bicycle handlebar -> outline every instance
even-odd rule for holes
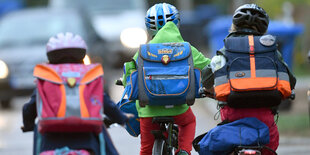
[[[199,96],[203,98],[208,97],[213,98],[214,100],[215,96],[214,97],[215,94],[208,91],[203,87],[200,87],[198,91]]]
[[[294,100],[296,95],[294,90],[292,90],[291,94],[289,98],[289,99]]]
[[[105,117],[103,121],[105,126],[107,127],[105,128],[109,128],[112,124],[117,123],[113,121],[106,117]]]
[[[123,83],[121,79],[119,79],[115,81],[115,84],[121,86],[123,86]]]

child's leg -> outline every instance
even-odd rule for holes
[[[180,149],[184,150],[190,154],[190,152],[192,149],[192,142],[195,136],[196,119],[195,116],[192,111],[190,107],[186,112],[180,115],[174,116],[175,123],[178,125],[179,129],[179,138],[178,136],[179,142],[179,149]],[[177,152],[179,151],[178,149]]]
[[[279,145],[279,134],[278,129],[276,124],[274,123],[273,125],[269,126],[270,143],[265,146],[272,148],[271,149],[275,151],[276,151]],[[264,155],[274,155],[273,153],[265,149],[264,149],[262,153]]]
[[[153,124],[152,121],[152,117],[148,117],[146,118],[140,118],[140,128],[141,140],[141,144],[140,155],[150,155],[152,154],[152,150],[155,138],[154,137],[151,133],[151,130],[159,130],[159,125],[157,124]]]

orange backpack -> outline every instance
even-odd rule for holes
[[[287,66],[279,59],[277,49],[276,38],[270,35],[258,36],[248,35],[250,36],[234,37],[229,37],[225,39],[225,53],[217,53],[222,55],[226,58],[226,62],[225,66],[215,72],[215,94],[217,100],[227,102],[230,107],[239,108],[249,108],[270,107],[279,105],[282,99],[288,98],[291,94],[291,90]]]
[[[102,130],[103,118],[103,70],[101,64],[93,64],[89,65],[79,64],[59,64],[55,65],[51,64],[38,64],[34,70],[34,75],[37,79],[36,83],[37,85],[37,112],[39,120],[38,124],[38,128],[41,133],[48,132],[94,132],[98,133]]]

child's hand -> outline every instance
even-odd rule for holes
[[[129,119],[134,118],[136,116],[134,114],[130,113],[125,113],[126,117]]]
[[[29,127],[21,126],[21,129],[23,132],[34,131],[34,126],[29,126],[31,127],[27,126]]]
[[[205,97],[214,98],[214,88],[213,87],[209,89],[207,89],[204,87],[200,87],[199,90],[199,94],[201,97]]]
[[[211,64],[210,62],[211,68],[213,73],[221,68],[226,64],[226,60],[224,56],[220,55],[216,55],[218,56],[214,56],[211,60]]]

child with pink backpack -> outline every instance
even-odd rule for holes
[[[37,154],[50,152],[57,149],[66,148],[70,153],[71,150],[79,150],[79,152],[86,150],[92,154],[100,155],[111,154],[118,154],[103,124],[103,113],[112,121],[123,125],[133,115],[122,113],[108,95],[103,92],[103,70],[100,64],[83,65],[83,59],[86,54],[87,46],[85,42],[79,35],[75,35],[71,33],[58,33],[55,37],[51,37],[47,44],[47,55],[49,62],[36,65],[33,73],[36,78],[36,82],[37,88],[34,92],[29,102],[24,105],[23,110],[23,119],[24,127],[21,128],[25,132],[34,130],[34,148],[33,153]],[[35,120],[38,116],[38,123],[35,125]]]

